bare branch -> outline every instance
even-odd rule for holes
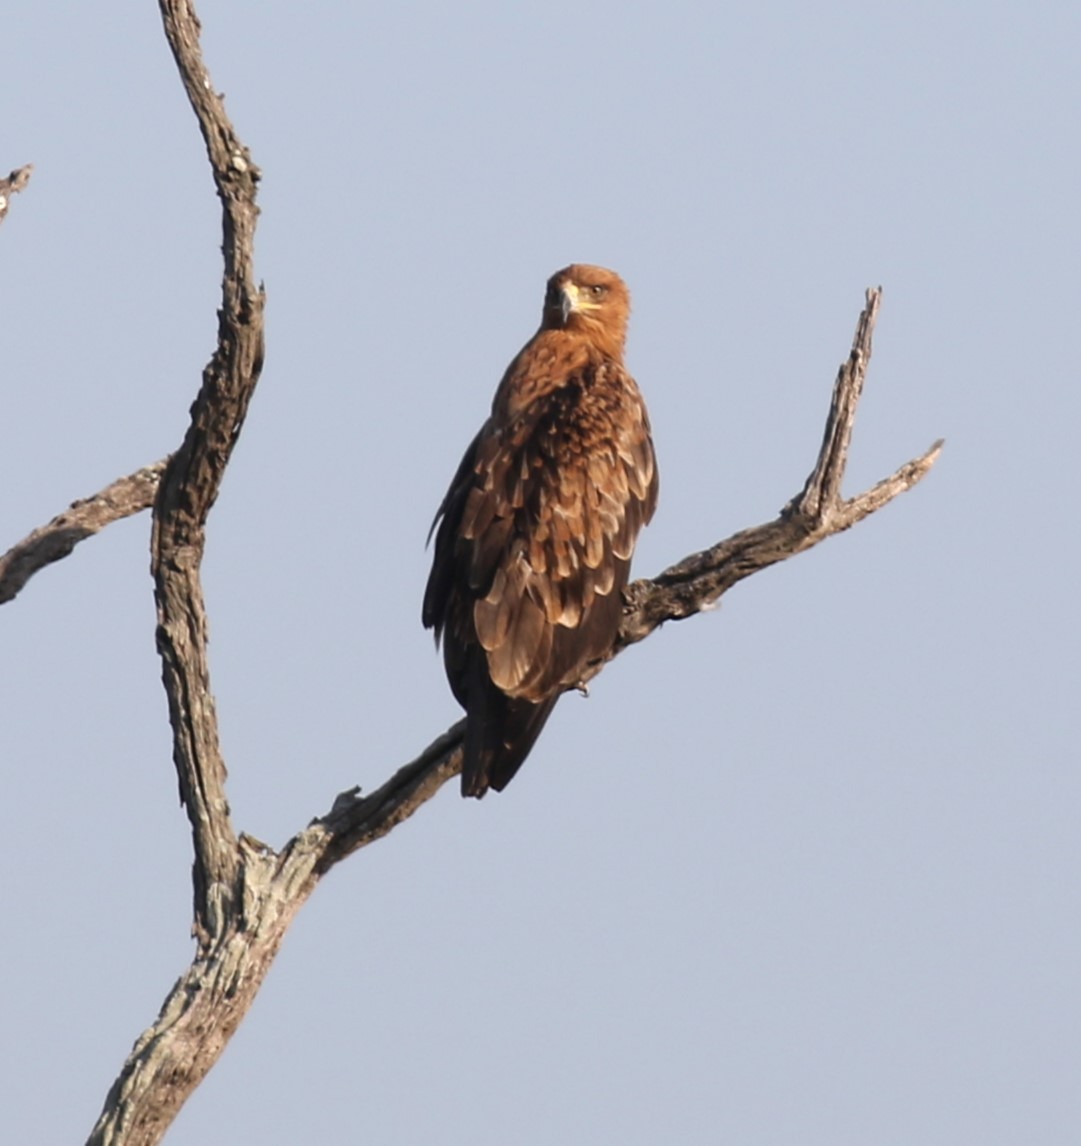
[[[213,944],[201,950],[170,991],[153,1026],[140,1036],[107,1097],[103,1111],[88,1140],[88,1146],[153,1146],[160,1141],[184,1103],[214,1065],[252,1003],[276,955],[285,932],[316,884],[310,857],[300,856],[289,871],[280,873],[277,855],[252,847],[242,837],[237,847],[245,888],[244,911]]]
[[[463,721],[456,724],[370,796],[361,798],[355,789],[339,796],[330,812],[296,835],[279,854],[242,836],[237,847],[243,893],[241,910],[230,918],[226,930],[199,954],[170,992],[154,1025],[141,1035],[107,1097],[102,1115],[89,1140],[89,1146],[152,1146],[160,1140],[185,1101],[211,1069],[256,997],[289,925],[327,870],[353,851],[385,835],[435,794],[445,781],[460,772]]]
[[[651,580],[636,581],[627,590],[623,625],[615,646],[590,675],[627,646],[641,640],[666,621],[686,618],[714,605],[723,593],[746,577],[809,548],[857,523],[921,480],[937,459],[944,443],[937,441],[930,449],[869,490],[847,501],[840,496],[856,411],[871,357],[873,332],[881,298],[881,288],[867,291],[867,304],[858,321],[852,351],[837,375],[820,453],[801,493],[788,502],[775,521],[740,532],[707,550],[689,556]]]
[[[0,223],[4,220],[10,208],[11,198],[14,194],[21,192],[27,186],[33,171],[33,164],[28,164],[11,172],[6,178],[0,180]]]
[[[192,827],[195,856],[193,868],[194,932],[200,946],[195,961],[168,997],[156,1023],[138,1040],[107,1100],[89,1142],[148,1146],[160,1139],[182,1105],[215,1062],[255,995],[289,922],[315,884],[311,879],[288,885],[269,879],[275,858],[238,839],[232,827],[225,792],[226,769],[221,752],[207,658],[207,625],[200,575],[207,517],[215,499],[263,365],[263,294],[254,276],[253,247],[258,212],[255,201],[259,172],[233,128],[201,58],[199,24],[190,0],[160,0],[164,30],[201,129],[223,211],[223,284],[217,347],[205,370],[184,442],[164,469],[154,506],[151,551],[158,619],[157,639],[174,738],[174,759],[182,798]]]
[[[262,367],[264,352],[263,323],[264,296],[254,276],[253,245],[258,212],[255,201],[259,173],[228,119],[221,96],[215,91],[201,57],[198,20],[188,0],[159,0],[165,31],[185,88],[203,134],[223,212],[224,274],[217,347],[205,370],[185,440],[165,470],[155,506],[151,550],[158,618],[158,643],[174,738],[174,757],[182,797],[192,826],[195,849],[195,934],[204,948],[223,931],[241,896],[236,836],[232,828],[224,788],[226,769],[221,753],[206,652],[207,626],[200,576],[207,515],[215,500]]]
[[[21,591],[32,576],[44,567],[69,555],[78,543],[92,536],[111,523],[151,507],[168,459],[164,459],[119,479],[90,497],[77,501],[47,524],[35,530],[0,557],[0,604],[10,601]]]
[[[465,725],[462,719],[439,737],[415,760],[404,766],[375,792],[362,799],[358,789],[340,794],[330,812],[314,822],[307,831],[299,833],[286,847],[284,854],[299,846],[313,847],[317,856],[315,866],[320,876],[356,850],[379,839],[410,816],[439,790],[441,785],[461,772],[461,747]]]
[[[866,305],[859,318],[849,358],[839,369],[835,383],[819,456],[800,497],[794,500],[796,511],[805,517],[822,519],[829,509],[838,505],[857,406],[862,393],[873,344],[873,334],[881,301],[882,292],[880,287],[866,291]]]

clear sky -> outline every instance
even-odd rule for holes
[[[201,3],[208,65],[264,175],[257,265],[268,291],[268,365],[210,526],[206,573],[214,675],[236,826],[278,846],[352,784],[373,788],[459,716],[420,616],[429,521],[507,361],[537,326],[545,277],[571,260],[613,266],[635,294],[628,359],[650,406],[661,469],[661,506],[637,553],[641,575],[777,512],[814,463],[832,382],[869,284],[884,284],[885,300],[848,478],[854,494],[944,435],[947,450],[925,483],[849,533],[736,588],[717,612],[665,629],[606,670],[587,701],[566,697],[524,770],[504,795],[465,803],[450,785],[406,825],[332,872],[297,920],[252,1012],[167,1139],[174,1146],[311,1142],[797,1146],[1075,1146],[1081,1137],[1081,845],[1079,841],[1077,423],[1079,8],[1058,4],[410,3]],[[217,323],[219,215],[199,136],[150,3],[39,3],[5,14],[3,170],[33,161],[36,175],[0,230],[4,278],[0,546],[180,442]],[[190,957],[190,842],[176,787],[156,653],[145,515],[117,525],[38,578],[0,614],[0,840],[5,918],[0,1013],[5,1141],[50,1146],[83,1140],[123,1059]]]

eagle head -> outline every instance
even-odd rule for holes
[[[626,285],[615,272],[601,267],[582,264],[573,264],[553,274],[547,283],[542,324],[543,328],[565,330],[582,335],[614,358],[622,358],[630,309],[630,297]]]

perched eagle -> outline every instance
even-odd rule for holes
[[[443,643],[446,672],[453,693],[466,712],[462,795],[482,797],[490,787],[501,791],[520,768],[562,692],[578,683],[586,666],[611,648],[621,621],[622,599],[637,535],[654,513],[659,483],[648,416],[636,384],[624,366],[623,355],[630,301],[625,283],[611,270],[572,264],[548,280],[540,329],[510,363],[495,394],[491,414],[466,452],[434,520],[434,559],[423,602],[423,622]]]

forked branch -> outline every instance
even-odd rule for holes
[[[609,657],[645,637],[664,621],[687,618],[715,604],[721,595],[744,578],[807,549],[837,533],[843,532],[919,482],[930,470],[944,446],[941,440],[868,490],[846,501],[841,494],[855,417],[871,356],[873,335],[882,296],[881,288],[867,290],[866,305],[859,318],[850,355],[838,371],[819,455],[802,491],[791,499],[774,521],[740,532],[706,550],[684,558],[652,580],[637,581],[628,588],[624,620],[619,639]]]

